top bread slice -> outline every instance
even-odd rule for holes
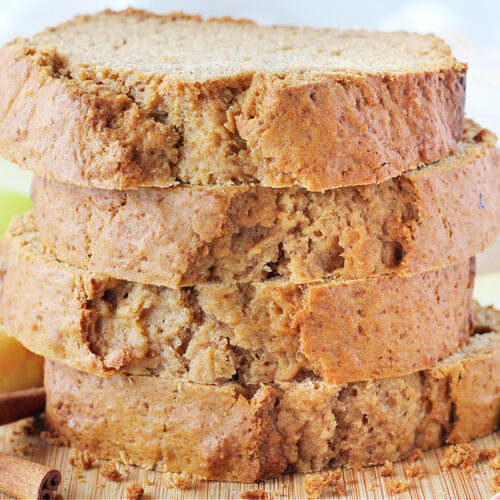
[[[42,176],[72,184],[112,189],[134,189],[141,186],[165,187],[180,182],[196,184],[232,184],[257,183],[271,187],[301,186],[313,191],[384,181],[420,164],[434,162],[452,153],[462,132],[466,65],[456,61],[443,41],[431,35],[334,30],[275,26],[267,27],[227,18],[204,20],[199,17],[176,14],[160,16],[133,10],[80,17],[28,39],[17,39],[0,50],[3,77],[0,83],[0,154]]]

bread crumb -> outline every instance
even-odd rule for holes
[[[358,465],[354,467],[354,470],[357,472],[362,472],[364,471],[364,467],[359,465]]]
[[[422,465],[411,465],[408,469],[407,474],[408,472],[408,476],[413,477],[417,479],[421,479],[423,478],[422,469]]]
[[[472,474],[474,471],[472,465],[478,461],[479,453],[473,449],[470,444],[460,444],[449,446],[441,463],[441,466],[447,470],[453,467],[459,467],[464,470],[468,474]]]
[[[284,496],[288,497],[287,493],[283,492],[285,491],[275,490],[271,490],[270,492],[271,496],[279,497],[283,497]]]
[[[393,463],[389,461],[385,461],[383,466],[381,468],[380,472],[383,477],[387,477],[392,475],[394,471],[394,467]]]
[[[43,421],[39,418],[33,417],[22,423],[20,431],[25,436],[39,436],[43,429]]]
[[[144,493],[144,490],[137,482],[133,481],[128,484],[126,489],[127,499],[128,500],[141,500],[142,497]]]
[[[116,462],[112,461],[108,462],[105,462],[102,466],[101,474],[102,476],[110,481],[118,481],[122,478],[122,474],[117,470],[116,466]]]
[[[323,490],[327,487],[332,487],[333,491],[333,496],[337,496],[346,495],[346,489],[344,484],[339,482],[341,475],[341,471],[339,468],[335,470],[311,474],[307,474],[304,478],[303,483],[304,490],[308,497],[315,498],[319,498]]]
[[[80,481],[84,476],[84,475],[81,469],[75,468],[77,469],[73,469],[72,474],[73,477],[78,481]]]
[[[17,436],[21,434],[23,434],[23,428],[26,424],[26,422],[24,421],[17,421],[12,424],[12,434],[13,436]]]
[[[422,450],[418,448],[411,452],[407,458],[408,463],[412,463],[422,458],[423,454]]]
[[[87,470],[91,468],[95,459],[91,452],[87,450],[83,450],[83,451],[73,448],[71,450],[69,461],[72,467],[83,470]]]
[[[491,468],[498,470],[500,469],[500,455],[499,455],[489,461],[488,464]]]
[[[165,484],[165,488],[175,488],[183,490],[192,488],[199,480],[198,478],[192,475],[185,473],[178,473],[168,472],[164,474]]]
[[[146,486],[150,486],[154,484],[153,482],[149,480],[145,480],[144,483]]]
[[[18,446],[15,445],[11,446],[11,449],[14,454],[18,454],[26,456],[28,455],[33,447],[33,443],[27,443],[29,444],[25,444]]]
[[[390,480],[387,486],[387,490],[389,494],[396,494],[401,493],[405,491],[409,488],[411,484],[409,480],[405,480],[394,479]]]
[[[490,481],[491,487],[492,489],[495,493],[500,492],[500,473],[498,473],[493,477],[492,477]]]
[[[50,444],[56,446],[68,446],[69,442],[63,438],[51,433],[50,431],[43,431],[40,433],[40,437],[41,437]]]
[[[241,498],[243,500],[269,500],[270,498],[266,491],[257,489],[258,490],[247,490],[243,492],[242,491]]]
[[[484,461],[493,459],[497,454],[499,450],[497,449],[499,448],[490,448],[492,449],[487,449],[479,450],[478,459],[478,461]]]
[[[289,487],[286,485],[282,484],[279,491],[276,492],[276,495],[279,496],[289,497]]]

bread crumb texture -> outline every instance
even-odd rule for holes
[[[492,489],[495,493],[500,492],[500,473],[497,473],[490,481],[491,487]]]
[[[421,459],[423,455],[423,451],[422,450],[417,448],[411,452],[407,458],[408,463],[412,463],[416,461]]]
[[[342,471],[339,469],[305,475],[303,482],[303,487],[307,496],[311,498],[319,498],[324,490],[328,488],[328,493],[333,496],[341,496],[346,495],[346,489],[344,484],[340,480],[342,476]]]
[[[472,466],[478,462],[479,458],[479,452],[475,450],[470,444],[459,444],[448,447],[441,463],[442,467],[447,470],[454,467],[458,467],[464,470],[467,474],[471,474],[475,471]]]
[[[393,495],[397,494],[402,493],[410,488],[411,484],[412,483],[408,480],[392,479],[388,482],[387,487],[387,491],[388,493]]]
[[[140,500],[143,498],[144,490],[142,486],[136,482],[132,481],[127,485],[126,490],[127,500]]]
[[[198,483],[202,480],[202,479],[190,474],[182,473],[178,473],[166,472],[163,477],[166,481],[167,488],[174,488],[183,490],[192,488]]]
[[[90,451],[86,450],[81,451],[72,447],[70,455],[69,462],[73,467],[78,469],[87,470],[91,468],[95,460],[95,458]]]
[[[500,469],[500,447],[477,450],[468,444],[450,445],[446,451],[445,456],[440,465],[447,470],[453,467],[458,467],[464,469],[467,474],[473,474],[475,471],[473,466],[478,463],[488,461],[487,465],[493,469]]]
[[[415,478],[418,479],[422,479],[423,475],[422,471],[423,469],[422,465],[418,464],[414,464],[416,465],[410,465],[407,471],[409,477]]]
[[[380,470],[380,474],[384,477],[387,477],[393,475],[394,471],[394,466],[392,462],[386,460]]]
[[[269,495],[265,490],[256,489],[254,490],[246,490],[241,493],[241,499],[244,500],[270,500],[271,497]]]
[[[116,462],[112,461],[107,461],[102,464],[101,469],[101,475],[106,479],[110,481],[118,481],[122,478],[122,474],[118,471]]]

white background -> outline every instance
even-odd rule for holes
[[[67,1],[0,0],[0,44],[19,36],[28,36],[50,25],[55,25],[79,13],[92,13],[106,8],[121,9],[131,6],[161,12],[179,10],[206,15],[227,15],[250,18],[265,24],[281,23],[325,27],[395,30],[401,29],[426,33],[434,32],[446,40],[457,58],[468,63],[466,114],[484,126],[500,134],[500,0],[484,1],[465,0],[417,1],[389,0],[381,1],[340,0],[336,1],[318,0],[248,0],[244,1],[226,0],[207,0],[164,1],[154,0],[132,1],[119,0],[107,1],[92,0],[84,1]],[[29,189],[30,175],[0,161],[0,186],[27,193]],[[479,259],[479,271],[500,271],[500,241]]]

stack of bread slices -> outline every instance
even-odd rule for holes
[[[1,310],[6,329],[32,351],[45,356],[46,426],[63,442],[107,459],[211,479],[250,482],[292,471],[316,471],[339,465],[360,466],[402,459],[414,450],[467,441],[495,430],[500,419],[500,313],[473,304],[474,256],[493,242],[500,232],[500,156],[492,133],[464,118],[466,66],[454,59],[445,43],[431,35],[262,26],[226,18],[208,20],[179,14],[163,16],[132,10],[80,17],[28,39],[15,40],[0,51],[0,154],[35,173],[32,189],[33,211],[13,220],[1,246]]]

